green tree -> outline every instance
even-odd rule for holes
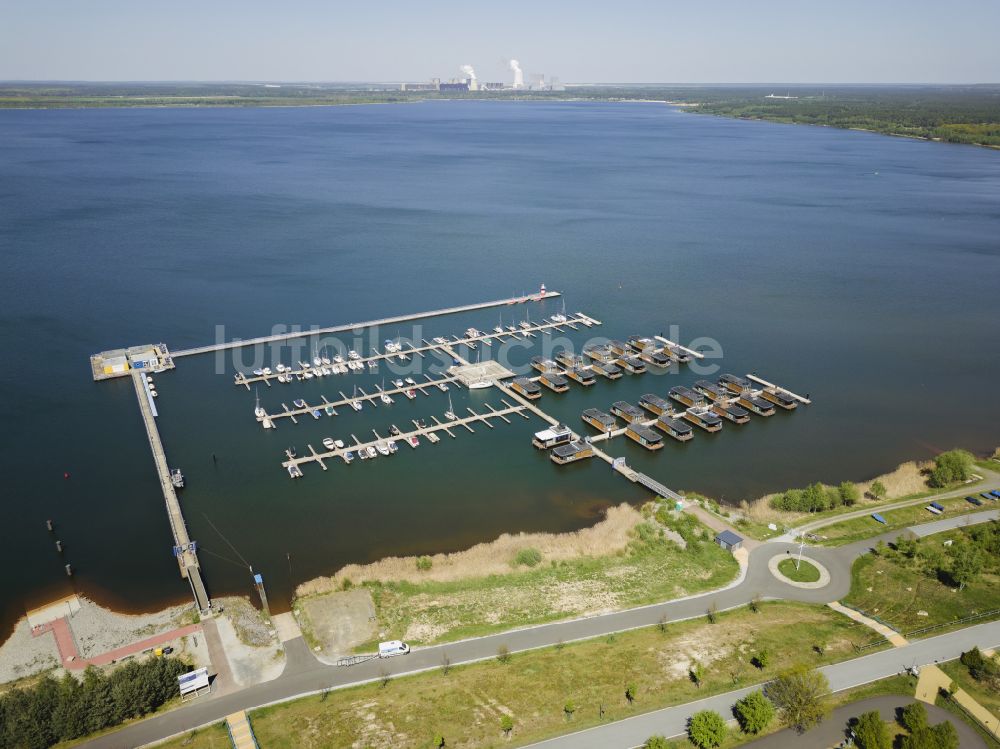
[[[916,701],[902,708],[901,719],[902,726],[912,733],[928,728],[928,718],[926,709],[923,703]]]
[[[649,737],[643,745],[643,749],[669,749],[669,744],[667,739],[661,735],[655,735]]]
[[[567,700],[567,701],[564,705],[563,709],[566,716],[567,720],[571,720],[576,709],[575,703],[571,700]]]
[[[860,493],[857,487],[854,483],[845,481],[840,484],[838,488],[839,499],[842,505],[850,506],[856,504],[860,497]]]
[[[692,660],[689,670],[689,677],[696,686],[700,688],[701,687],[704,675],[704,670],[702,665],[696,660]]]
[[[719,713],[709,710],[704,710],[694,714],[691,718],[688,725],[688,735],[691,742],[700,749],[708,749],[721,745],[727,735],[727,727],[725,721]]]
[[[962,543],[957,546],[952,555],[950,575],[955,582],[959,584],[959,589],[963,590],[966,584],[975,580],[981,572],[985,563],[984,556],[980,550],[970,544]]]
[[[500,719],[500,727],[505,736],[509,737],[514,727],[514,723],[513,719],[510,715],[504,714]]]
[[[829,683],[822,673],[803,666],[799,666],[784,672],[767,685],[765,693],[775,706],[782,721],[802,732],[817,724],[828,714],[829,708],[827,698],[830,694]]]
[[[863,713],[858,719],[853,728],[857,745],[862,749],[892,749],[892,739],[886,726],[877,710]]]
[[[748,694],[743,698],[737,701],[734,706],[733,712],[743,732],[749,734],[756,734],[763,730],[772,722],[775,713],[774,706],[764,695],[762,691],[758,690]]]
[[[876,500],[881,500],[886,496],[887,490],[884,484],[879,479],[872,482],[869,488],[869,494]]]
[[[445,746],[446,743],[443,734],[438,733],[433,736],[431,745],[435,749],[439,749]]]
[[[929,484],[934,487],[945,487],[954,482],[965,481],[971,477],[972,469],[974,462],[974,457],[966,451],[957,449],[941,453],[935,459],[935,465],[931,472]]]
[[[753,657],[751,661],[754,666],[761,670],[763,670],[767,668],[770,662],[770,653],[768,649],[762,647]]]

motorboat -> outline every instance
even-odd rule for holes
[[[448,410],[444,414],[447,419],[453,421],[458,419],[454,412],[452,402],[450,395],[449,396]]]
[[[392,384],[397,388],[402,388],[404,385],[404,381],[401,379],[397,379],[392,381]]]
[[[308,380],[313,378],[313,373],[309,371],[305,371],[301,374],[303,378]]]
[[[392,424],[389,429],[389,433],[394,436],[397,435],[401,434],[401,432],[399,428],[394,424]]]
[[[295,447],[288,447],[285,452],[286,456],[291,460],[297,458],[297,453]]]
[[[334,440],[334,447],[337,449],[342,449],[345,447],[345,443],[341,440],[337,439],[338,440]]]
[[[342,457],[345,463],[349,464],[354,460],[354,456],[353,452],[349,451],[343,454]]]
[[[361,358],[357,351],[356,351],[352,349],[348,353],[348,358],[352,360],[357,360]]]
[[[469,383],[468,388],[471,390],[488,388],[493,386],[493,380],[479,380],[474,382]]]
[[[321,356],[321,361],[324,366],[328,366],[332,363],[330,358],[329,358],[325,356]]]
[[[436,385],[439,390],[443,392],[449,391],[449,387],[447,383],[443,382],[438,382]]]
[[[333,405],[327,405],[324,410],[327,415],[332,417],[337,415],[337,411],[335,409]]]
[[[289,465],[287,468],[289,474],[292,479],[303,477],[303,473],[298,465]]]
[[[293,405],[297,408],[305,408],[306,406],[306,402],[302,399],[295,399],[297,400],[293,400]]]
[[[409,399],[415,399],[416,395],[416,390],[412,388],[405,390],[404,395]]]
[[[263,376],[264,372],[263,371],[263,369],[253,369],[253,374],[258,377]]]
[[[419,440],[416,435],[412,435],[406,439],[412,447],[415,448],[419,446]]]
[[[398,446],[395,440],[388,440],[386,445],[390,453],[393,454],[398,451]]]
[[[440,437],[434,432],[430,432],[425,435],[429,442],[436,443],[440,441]]]
[[[185,485],[185,480],[180,468],[175,468],[170,471],[170,477],[172,485],[176,488],[183,488]]]
[[[158,397],[158,392],[154,389],[150,389],[149,392],[150,396],[154,398]]]
[[[322,441],[323,446],[328,450],[335,450],[335,444],[333,438],[329,437],[325,437]]]
[[[390,454],[390,450],[388,446],[385,442],[379,442],[375,447],[380,455],[386,456]]]
[[[262,369],[262,372],[264,376],[269,376],[272,374],[272,370],[270,368],[266,367]]]
[[[367,448],[368,457],[373,459],[377,457],[378,453],[372,445]]]
[[[407,384],[415,386],[416,382],[413,377],[406,377],[404,381]],[[402,387],[402,384],[397,386]]]
[[[332,361],[337,364],[341,364],[344,363],[344,358],[340,355],[339,354],[334,356]]]

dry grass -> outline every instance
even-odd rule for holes
[[[432,556],[432,568],[426,571],[417,570],[416,557],[389,557],[367,565],[347,565],[332,576],[316,578],[298,585],[295,596],[301,597],[331,592],[342,588],[345,578],[355,584],[367,582],[453,582],[458,580],[510,573],[512,561],[517,552],[528,547],[538,549],[547,563],[614,554],[625,549],[632,538],[632,532],[643,519],[639,511],[627,503],[608,509],[605,518],[592,527],[569,533],[559,534],[537,533],[505,534],[493,541],[476,545],[467,550]]]
[[[879,505],[891,500],[926,491],[927,487],[924,471],[933,464],[928,461],[922,462],[910,461],[900,465],[891,472],[857,484],[862,497],[854,509],[862,508],[866,505]],[[804,519],[816,516],[809,513],[780,511],[770,506],[770,501],[779,494],[770,494],[740,506],[743,512],[750,521],[766,524],[773,523],[780,525],[791,526]],[[886,499],[876,502],[867,496],[869,488],[875,480],[880,480],[887,489]]]

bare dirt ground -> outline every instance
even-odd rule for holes
[[[372,639],[376,634],[375,609],[370,592],[366,589],[354,589],[301,600],[296,605],[296,616],[304,632],[308,632],[311,644],[318,643],[324,656],[332,657],[350,653],[353,647]]]

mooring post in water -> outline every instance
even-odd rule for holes
[[[62,553],[63,549],[62,543],[61,540],[56,540],[55,543],[56,548],[57,552]]]
[[[54,530],[54,525],[52,520],[47,518],[46,522],[46,526],[48,531],[51,532]]]
[[[73,574],[72,568],[70,564],[66,564],[65,567],[66,575],[68,576],[72,576]]]

